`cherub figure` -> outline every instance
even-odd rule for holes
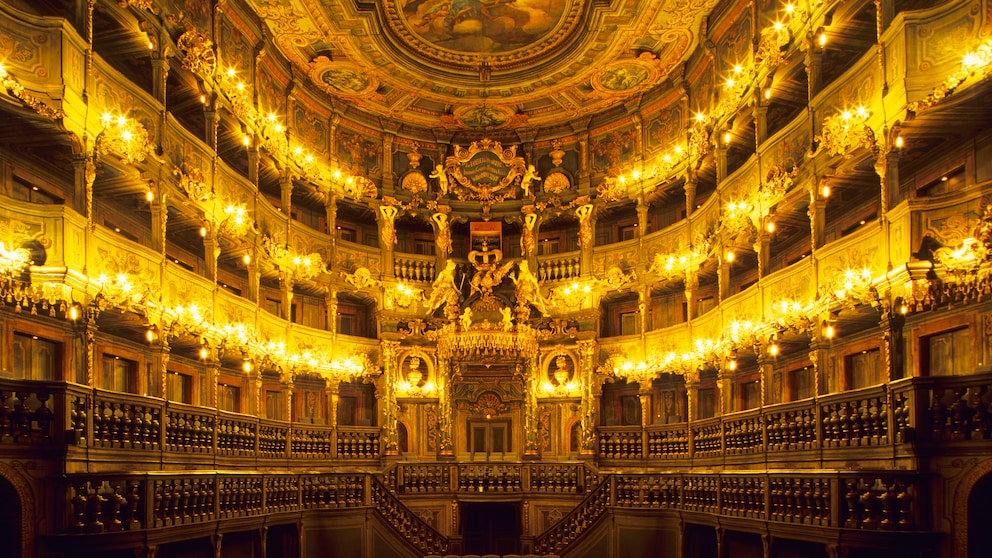
[[[513,327],[512,320],[512,311],[510,307],[502,307],[500,311],[502,316],[501,323],[502,323],[503,331],[511,331]]]
[[[468,331],[472,325],[473,315],[472,308],[466,307],[460,316],[460,320],[463,331]]]
[[[449,181],[443,165],[439,163],[435,167],[434,171],[428,176],[431,178],[436,178],[438,181],[438,185],[440,193],[439,197],[447,195],[449,188]]]
[[[521,179],[520,185],[523,191],[524,196],[530,198],[531,194],[530,190],[532,182],[542,180],[538,177],[535,165],[528,165],[526,170]]]

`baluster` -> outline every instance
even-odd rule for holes
[[[916,528],[913,520],[912,509],[913,496],[910,491],[910,486],[897,482],[896,484],[898,515],[898,528],[901,530],[913,530]]]
[[[950,409],[951,422],[952,426],[951,437],[954,440],[960,440],[965,439],[968,428],[967,425],[969,421],[969,409],[963,399],[966,389],[960,387],[952,389],[953,398],[953,402]]]
[[[847,506],[847,515],[844,522],[844,528],[857,528],[860,524],[860,516],[861,516],[859,503],[860,497],[856,480],[847,480],[846,485],[845,499]]]
[[[139,510],[140,497],[139,492],[140,486],[138,482],[128,481],[126,488],[124,513],[122,515],[122,523],[125,530],[135,530],[141,528]]]
[[[71,528],[75,532],[83,532],[86,522],[86,510],[88,499],[88,483],[84,480],[78,479],[72,485],[73,490],[71,500],[70,499],[74,523]]]
[[[860,500],[864,511],[864,516],[861,523],[861,528],[866,529],[878,529],[879,525],[878,512],[880,505],[878,497],[873,491],[874,479],[865,479],[865,485],[864,492],[861,496]]]
[[[103,506],[106,501],[104,497],[98,493],[103,483],[90,482],[90,486],[91,492],[89,492],[86,505],[86,512],[84,532],[89,533],[100,533],[104,531],[103,512]]]
[[[931,398],[929,411],[931,420],[933,438],[936,440],[944,439],[946,436],[946,410],[943,402],[944,390],[939,388],[933,388],[931,394]]]
[[[118,480],[108,482],[112,492],[107,498],[107,503],[105,513],[107,520],[106,530],[109,532],[123,531],[123,524],[120,517],[121,513],[121,507],[125,500],[121,494],[122,482]]]

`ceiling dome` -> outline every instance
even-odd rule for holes
[[[700,21],[716,1],[681,2],[677,0],[614,2],[579,0],[409,0],[356,3],[352,0],[249,0],[283,54],[325,92],[372,116],[399,120],[406,124],[454,129],[491,129],[558,124],[603,111],[659,85],[696,45]]]

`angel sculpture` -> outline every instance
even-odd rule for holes
[[[523,191],[525,197],[531,197],[531,193],[530,190],[532,182],[542,180],[538,177],[535,165],[528,165],[526,170],[521,179],[520,185]]]
[[[466,307],[463,312],[460,316],[460,320],[463,331],[468,331],[471,327],[473,319],[473,313],[470,307]]]
[[[446,196],[449,189],[449,183],[447,175],[442,164],[437,164],[433,172],[428,176],[431,178],[436,178],[438,181],[438,185],[440,193],[440,196]]]
[[[502,307],[500,311],[502,318],[501,320],[503,331],[512,331],[513,327],[512,319],[512,311],[510,307]]]

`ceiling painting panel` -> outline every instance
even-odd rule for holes
[[[595,114],[630,100],[664,82],[672,68],[683,62],[698,40],[700,23],[716,0],[630,0],[608,3],[580,0],[403,0],[361,4],[345,0],[247,0],[264,23],[283,55],[320,90],[370,114],[402,119],[406,124],[467,130],[488,130],[502,127],[537,126],[560,123],[563,113],[570,118]]]

